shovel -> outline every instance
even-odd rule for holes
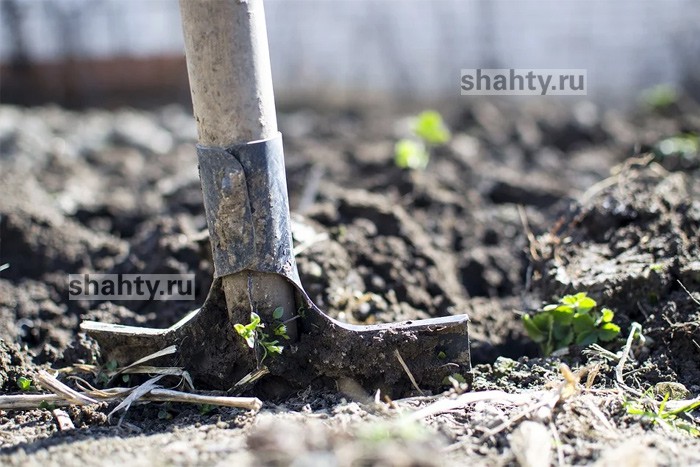
[[[471,370],[467,315],[460,315],[423,320],[365,326],[346,324],[331,318],[313,304],[300,282],[293,253],[282,142],[277,126],[265,22],[262,0],[180,0],[187,62],[194,112],[199,137],[197,148],[200,177],[216,275],[205,303],[168,329],[152,329],[83,321],[81,328],[98,341],[104,357],[124,365],[175,344],[177,352],[159,359],[162,364],[182,366],[199,382],[214,388],[242,391],[254,388],[259,394],[274,396],[307,387],[360,388],[397,397],[419,388],[437,390],[456,373],[469,380]]]

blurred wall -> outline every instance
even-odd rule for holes
[[[602,101],[623,103],[635,98],[641,90],[659,82],[685,86],[696,92],[700,74],[700,1],[687,0],[265,0],[276,93],[281,97],[352,99],[362,93],[429,99],[458,97],[460,68],[587,68],[590,97]],[[0,101],[54,100],[67,104],[96,104],[112,100],[188,100],[177,0],[0,0],[0,61],[2,68]]]

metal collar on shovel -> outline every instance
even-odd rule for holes
[[[349,379],[367,390],[380,389],[396,397],[411,390],[413,383],[424,389],[439,389],[446,377],[456,373],[468,377],[471,371],[467,315],[367,326],[349,325],[330,318],[313,304],[301,285],[293,255],[282,143],[277,127],[262,0],[180,0],[192,100],[200,139],[197,149],[205,209],[212,246],[216,277],[204,305],[168,329],[150,329],[83,321],[81,328],[98,341],[105,357],[127,364],[175,343],[178,352],[162,358],[165,364],[182,366],[201,383],[225,389],[255,380],[251,375],[268,374],[257,381],[270,394],[311,385],[328,386]],[[262,318],[268,338],[277,338],[284,347],[280,355],[268,355],[258,333],[254,347],[250,349],[233,325],[250,323],[252,311]],[[274,323],[285,322],[289,341],[273,335]]]

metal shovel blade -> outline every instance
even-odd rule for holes
[[[468,379],[471,370],[467,315],[461,315],[422,320],[365,326],[346,324],[331,318],[316,307],[305,292],[299,279],[293,253],[283,160],[281,135],[267,140],[226,149],[198,147],[201,178],[217,277],[202,308],[194,311],[170,328],[160,330],[87,322],[81,323],[81,328],[98,341],[105,357],[124,363],[129,363],[171,345],[177,345],[178,351],[174,356],[164,357],[161,363],[185,367],[196,379],[215,387],[228,389],[264,365],[269,373],[266,379],[289,388],[300,388],[311,385],[332,386],[339,380],[352,380],[368,390],[382,389],[389,394],[404,394],[412,389],[414,383],[424,389],[439,389],[450,375],[459,374]],[[234,330],[234,325],[249,323],[251,311],[258,312],[268,330],[275,327],[272,310],[253,309],[245,298],[249,291],[241,289],[240,307],[228,307],[222,289],[222,278],[233,274],[274,274],[285,278],[295,291],[297,306],[292,320],[296,325],[296,335],[289,341],[279,342],[285,347],[280,355],[269,355],[262,361],[262,348],[249,348]]]

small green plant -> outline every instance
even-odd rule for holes
[[[641,98],[643,103],[649,108],[656,111],[662,111],[668,108],[677,102],[679,98],[678,92],[676,90],[673,86],[666,84],[659,84],[648,89],[642,92]]]
[[[21,391],[30,391],[32,388],[32,383],[31,379],[22,376],[18,378],[16,382],[18,387]]]
[[[408,139],[402,139],[395,144],[395,164],[402,169],[424,169],[429,162],[430,156],[425,146],[422,142]]]
[[[458,373],[454,373],[448,376],[447,376],[442,380],[442,384],[446,386],[452,385],[456,383],[459,384],[466,384],[467,382],[464,376]]]
[[[281,354],[283,350],[283,346],[279,345],[279,340],[273,339],[264,331],[265,325],[261,320],[257,313],[251,312],[251,322],[245,325],[237,323],[234,326],[235,331],[243,338],[248,346],[253,350],[259,344],[263,351],[263,355],[260,361],[263,362],[268,355],[277,355]],[[273,312],[273,318],[274,322],[272,327],[273,335],[281,338],[288,339],[287,328],[285,323],[281,321],[284,311],[282,307],[278,307]]]
[[[170,410],[171,408],[170,403],[165,403],[164,405],[159,408],[158,415],[157,415],[159,420],[163,420],[165,421],[173,419],[173,415]]]
[[[654,153],[657,159],[663,159],[668,157],[675,156],[688,160],[697,158],[700,151],[700,138],[697,134],[691,133],[683,133],[675,136],[669,137],[662,140],[654,146]]]
[[[689,434],[696,437],[700,436],[700,429],[694,424],[682,419],[683,415],[691,412],[700,407],[700,401],[693,402],[675,409],[667,409],[667,404],[672,393],[666,393],[661,402],[657,404],[651,397],[652,390],[645,392],[645,396],[633,401],[628,400],[624,402],[624,406],[628,414],[638,416],[644,419],[649,420],[654,424],[658,424],[666,428],[684,431]]]
[[[118,367],[118,362],[115,360],[111,360],[106,363],[100,368],[96,378],[98,383],[104,385],[108,383],[113,375],[116,371]]]
[[[428,164],[430,157],[430,149],[435,146],[445,144],[450,140],[451,134],[444,122],[441,115],[435,111],[429,110],[423,112],[417,116],[413,124],[412,129],[413,137],[399,140],[395,146],[395,163],[398,167],[406,169],[424,169]]]
[[[620,327],[613,323],[614,312],[607,308],[598,309],[596,301],[591,298],[583,291],[574,295],[566,295],[555,304],[548,304],[532,315],[528,314],[522,316],[523,324],[527,333],[531,339],[539,344],[544,354],[549,355],[556,350],[566,347],[574,343],[578,345],[585,346],[600,342],[609,342],[620,334]]]
[[[198,407],[201,415],[207,415],[211,412],[216,408],[216,406],[209,404],[200,404]]]
[[[38,407],[41,409],[48,410],[52,410],[56,409],[56,404],[52,402],[47,402],[46,400],[42,400]]]

